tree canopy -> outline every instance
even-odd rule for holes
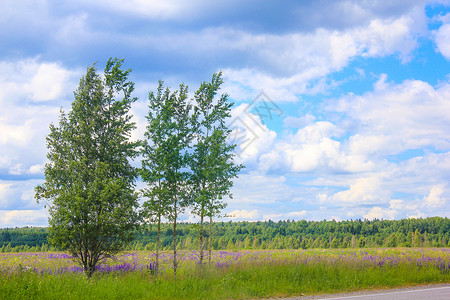
[[[87,275],[91,276],[99,262],[122,249],[125,244],[132,240],[138,221],[137,207],[138,203],[134,183],[138,173],[130,163],[130,158],[136,157],[138,142],[130,142],[130,135],[135,126],[130,120],[129,112],[131,105],[136,99],[131,96],[135,85],[126,79],[131,70],[121,70],[123,59],[108,59],[103,76],[99,75],[94,65],[88,68],[86,74],[81,78],[78,89],[74,93],[75,99],[68,114],[62,110],[58,126],[50,124],[50,133],[47,138],[48,162],[45,166],[45,183],[36,187],[36,198],[40,201],[45,201],[49,209],[50,241],[58,247],[69,251],[83,267]]]

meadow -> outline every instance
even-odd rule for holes
[[[89,281],[67,253],[58,252],[0,253],[0,299],[192,299],[236,299],[282,297],[331,293],[349,291],[450,282],[450,248],[379,248],[375,249],[324,249],[288,250],[213,251],[211,261],[201,266],[197,264],[198,258],[196,251],[181,251],[178,273],[175,279],[171,268],[172,256],[168,251],[162,254],[162,269],[157,277],[154,271],[154,254],[149,251],[124,252],[100,265],[93,277]]]

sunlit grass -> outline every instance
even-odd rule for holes
[[[229,299],[290,296],[309,294],[326,293],[433,283],[450,283],[450,249],[406,249],[384,249],[300,250],[244,251],[235,252],[223,251],[214,251],[210,266],[207,262],[202,268],[197,263],[197,254],[191,251],[181,253],[178,277],[174,279],[171,265],[172,255],[165,252],[162,258],[162,271],[158,278],[148,266],[154,261],[153,253],[143,251],[119,254],[116,259],[108,262],[90,281],[75,266],[73,261],[66,255],[59,253],[12,253],[0,255],[0,299],[200,299]]]

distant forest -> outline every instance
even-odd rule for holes
[[[422,219],[382,220],[322,221],[270,221],[246,222],[216,222],[212,224],[212,248],[217,250],[266,249],[350,248],[403,247],[450,247],[450,218],[431,217]],[[47,238],[49,232],[48,228],[34,227],[24,227],[22,228],[10,228],[0,229],[0,252],[43,251],[58,250],[48,245]],[[198,225],[189,223],[180,223],[178,227],[178,249],[193,250],[198,248]],[[154,250],[156,239],[156,227],[148,227],[136,233],[135,240],[128,246],[127,250]],[[172,247],[173,232],[170,224],[164,224],[162,234],[162,248],[168,250]]]

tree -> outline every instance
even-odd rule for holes
[[[192,172],[191,180],[193,188],[193,208],[192,212],[200,218],[199,231],[200,253],[198,262],[202,265],[204,256],[204,225],[205,217],[209,217],[209,259],[211,262],[212,242],[212,226],[213,218],[219,215],[221,211],[227,204],[222,200],[224,196],[232,196],[230,189],[233,184],[232,180],[243,166],[234,164],[233,159],[234,155],[233,151],[237,145],[227,143],[227,139],[231,131],[225,124],[226,119],[230,117],[231,108],[233,104],[229,102],[227,94],[222,94],[218,100],[214,99],[223,82],[221,72],[214,74],[210,83],[203,82],[195,95],[194,122],[195,138],[194,150],[190,164]]]
[[[131,96],[135,85],[127,79],[130,70],[121,70],[123,60],[115,58],[107,61],[103,76],[98,75],[95,64],[87,69],[86,74],[81,78],[78,89],[74,93],[75,99],[68,114],[61,111],[59,126],[50,125],[50,133],[47,138],[48,162],[45,166],[45,182],[35,188],[37,201],[45,201],[49,209],[50,241],[53,245],[70,252],[74,258],[82,267],[89,278],[99,263],[121,250],[131,240],[138,225],[138,215],[136,211],[138,205],[134,182],[137,175],[136,169],[132,167],[129,160],[137,155],[136,149],[138,142],[129,141],[131,132],[135,127],[129,114],[130,106],[136,99]]]
[[[189,156],[188,150],[193,134],[191,127],[192,121],[192,107],[187,101],[188,90],[186,86],[180,85],[179,90],[171,93],[169,88],[164,89],[162,80],[160,81],[157,93],[149,93],[149,112],[147,118],[148,123],[144,145],[142,152],[143,158],[141,172],[141,176],[148,186],[142,193],[149,199],[144,203],[145,215],[151,220],[157,223],[158,229],[156,248],[156,260],[157,270],[159,266],[159,252],[161,232],[161,218],[165,217],[173,223],[173,238],[172,243],[174,255],[173,260],[174,276],[176,276],[177,266],[177,218],[189,204],[188,170],[187,169]]]
[[[148,200],[143,203],[143,212],[145,217],[149,222],[156,223],[157,229],[156,243],[155,247],[156,255],[155,270],[157,275],[159,272],[159,253],[161,245],[161,223],[162,217],[166,216],[170,200],[166,182],[165,181],[168,161],[165,156],[166,152],[168,134],[171,116],[169,107],[170,89],[163,90],[163,82],[160,80],[156,96],[153,92],[149,93],[149,111],[147,117],[147,130],[145,133],[146,140],[143,141],[142,156],[142,165],[140,172],[143,181],[147,183],[148,187],[143,189],[142,193]]]
[[[419,230],[417,229],[416,229],[413,236],[414,241],[413,244],[414,247],[421,247],[422,245],[422,236]]]

